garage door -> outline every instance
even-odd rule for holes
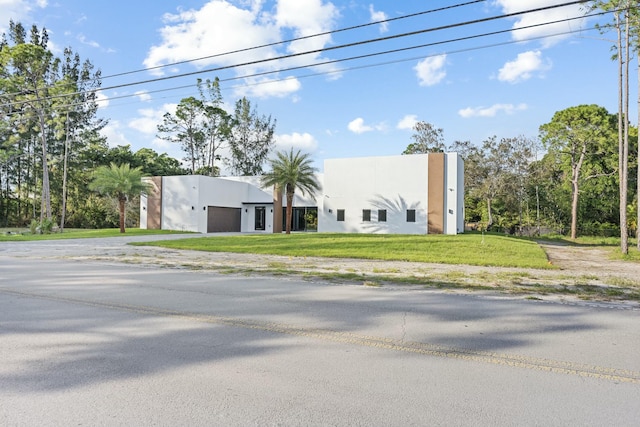
[[[208,218],[207,231],[208,233],[217,232],[241,232],[241,208],[231,208],[208,206]]]

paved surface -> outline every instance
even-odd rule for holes
[[[576,426],[636,426],[640,415],[640,311],[557,304],[409,289],[335,285],[282,278],[247,277],[176,269],[67,259],[49,259],[52,253],[64,255],[123,250],[121,239],[0,244],[0,426],[57,425],[287,425]]]

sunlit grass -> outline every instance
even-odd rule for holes
[[[168,234],[184,234],[184,232],[180,232],[165,230],[150,230],[135,228],[127,228],[123,235],[117,227],[112,229],[65,229],[63,233],[58,232],[49,234],[30,234],[28,230],[24,229],[0,229],[0,241],[29,241],[52,240],[68,239],[87,238],[102,238],[107,237],[130,236]]]
[[[472,233],[457,235],[388,235],[354,234],[311,233],[284,235],[285,234],[219,236],[156,242],[134,243],[138,245],[162,246],[167,248],[222,252],[267,254],[300,257],[311,256],[320,257],[369,259],[491,266],[534,268],[554,268],[548,263],[545,253],[534,241],[501,235],[481,234]]]

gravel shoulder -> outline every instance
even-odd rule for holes
[[[81,261],[97,261],[216,272],[227,274],[274,275],[302,277],[310,280],[383,287],[403,287],[437,289],[457,293],[478,292],[533,299],[560,301],[592,301],[620,304],[640,308],[640,263],[610,260],[606,251],[596,248],[540,243],[555,269],[542,270],[536,269],[510,268],[353,259],[342,259],[206,252],[178,250],[156,247],[127,245],[131,238],[87,239],[68,241],[0,243],[0,255],[71,259]],[[139,240],[154,240],[147,237]]]

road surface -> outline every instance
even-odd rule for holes
[[[430,290],[337,285],[275,277],[254,277],[114,263],[50,259],[45,254],[117,250],[123,239],[0,244],[0,426],[138,425],[299,426],[427,426],[637,426],[640,422],[640,310],[548,303],[501,297],[451,294]]]

